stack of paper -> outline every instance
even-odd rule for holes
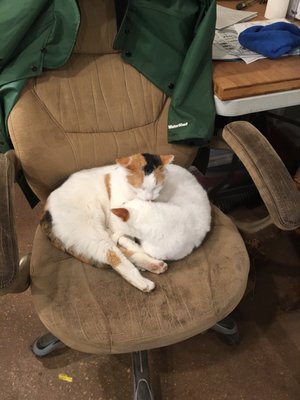
[[[247,21],[257,16],[257,12],[252,12],[237,10],[217,5],[217,12],[216,29],[220,30],[226,28],[230,26],[238,23]]]

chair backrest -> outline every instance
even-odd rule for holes
[[[120,54],[113,50],[113,42],[116,31],[114,0],[79,0],[81,19],[80,30],[72,56],[64,67],[46,71],[39,77],[30,81],[22,93],[9,118],[9,132],[29,185],[41,200],[45,200],[49,193],[66,179],[69,175],[77,170],[114,163],[117,157],[143,152],[163,154],[171,153],[175,155],[176,163],[187,167],[192,162],[197,149],[184,146],[170,145],[167,141],[167,120],[169,101],[163,93],[136,70],[122,60]]]

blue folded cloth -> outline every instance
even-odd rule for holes
[[[295,47],[300,46],[300,28],[290,23],[282,22],[275,23],[264,26],[259,25],[250,27],[240,33],[238,39],[241,45],[268,58],[275,59],[280,57],[284,54],[288,53]]]

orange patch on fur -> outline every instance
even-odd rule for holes
[[[144,175],[142,171],[133,171],[131,174],[127,175],[127,180],[131,186],[137,188],[141,187],[142,184],[144,179]]]
[[[93,265],[93,261],[82,255],[76,252],[73,248],[69,248],[68,250],[67,248],[67,253],[75,258],[81,262],[87,264]]]
[[[142,184],[144,179],[144,175],[143,168],[146,164],[145,158],[140,154],[136,154],[132,156],[131,155],[129,166],[128,164],[126,168],[130,171],[130,173],[127,177],[128,182],[134,187],[140,187]]]
[[[163,164],[165,165],[171,163],[174,159],[174,155],[160,155],[160,158]]]
[[[106,174],[105,177],[105,185],[109,200],[110,198],[111,200],[111,193],[110,178],[110,174]]]
[[[107,259],[107,263],[113,267],[113,268],[118,266],[121,262],[121,261],[118,255],[112,250],[108,250],[106,254]]]
[[[142,154],[138,153],[128,157],[118,158],[116,161],[118,164],[124,167],[129,171],[129,175],[127,177],[128,183],[134,187],[139,187],[142,185],[144,177],[143,168],[146,164],[146,161]]]
[[[52,235],[53,236],[49,236],[49,238],[54,247],[63,252],[67,252],[65,247],[61,240],[57,238]]]
[[[124,247],[120,246],[118,246],[122,253],[127,257],[131,257],[134,253],[134,252],[129,250]]]
[[[129,219],[129,211],[125,208],[113,208],[115,209],[111,209],[111,212],[120,218],[125,222]]]
[[[118,158],[116,159],[116,163],[126,168],[130,163],[131,161],[131,157],[121,157],[123,158]]]
[[[165,178],[164,169],[160,167],[159,167],[155,169],[154,174],[156,181],[157,185],[158,184],[164,183],[163,182]]]

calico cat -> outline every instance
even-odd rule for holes
[[[127,201],[137,198],[144,202],[156,200],[164,184],[166,171],[164,167],[173,161],[174,155],[155,155],[143,153],[117,159],[114,165],[83,170],[73,174],[57,189],[52,192],[46,202],[44,214],[39,225],[55,247],[73,256],[83,262],[98,267],[104,263],[109,265],[130,283],[142,291],[148,292],[154,289],[155,285],[152,281],[143,277],[135,266],[159,274],[167,270],[167,263],[149,256],[142,251],[132,251],[127,249],[125,244],[117,246],[113,238],[114,230],[111,209],[120,207]]]
[[[181,259],[191,253],[194,249],[200,245],[210,229],[211,219],[211,209],[209,200],[206,192],[191,173],[182,167],[175,165],[168,165],[166,168],[168,173],[164,186],[155,202],[144,202],[138,198],[128,201],[120,208],[112,209],[112,213],[116,215],[114,223],[115,234],[120,236],[116,239],[120,245],[126,245],[128,249],[137,251],[137,244],[128,242],[128,236],[138,239],[143,251],[152,257],[165,260],[176,260]]]

